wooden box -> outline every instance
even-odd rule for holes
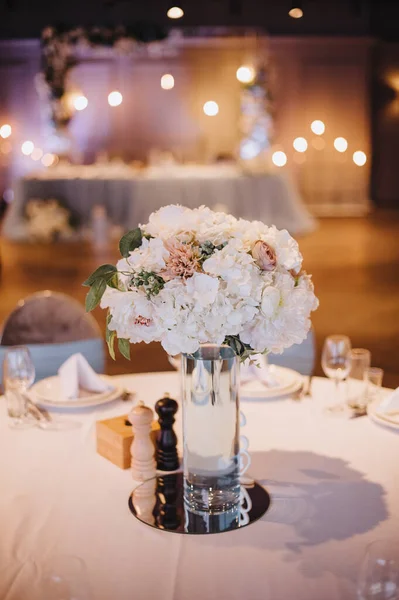
[[[97,451],[100,455],[109,460],[120,468],[125,469],[130,468],[131,462],[131,457],[130,450],[133,438],[132,427],[128,420],[128,414],[96,422],[96,435]],[[153,421],[151,435],[154,445],[155,450],[156,437],[160,428],[157,421]]]

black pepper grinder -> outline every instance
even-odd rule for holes
[[[156,403],[155,408],[159,418],[160,430],[157,435],[156,448],[156,453],[157,469],[163,471],[173,471],[179,469],[179,461],[177,451],[177,438],[173,429],[173,425],[175,421],[175,415],[178,409],[178,405],[176,401],[170,398],[169,394],[165,394],[165,396]]]

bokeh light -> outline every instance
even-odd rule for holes
[[[365,153],[362,151],[355,151],[353,155],[353,159],[354,163],[358,166],[363,166],[365,165],[367,161],[367,157]]]
[[[32,141],[28,140],[22,143],[21,150],[24,155],[27,156],[31,155],[34,149],[34,145]]]
[[[34,148],[33,152],[31,154],[31,158],[35,161],[37,161],[41,159],[43,155],[43,151],[39,148]]]
[[[337,137],[334,141],[334,147],[337,151],[342,153],[346,151],[348,147],[348,143],[346,139],[342,137]]]
[[[236,74],[237,80],[243,83],[249,84],[250,83],[255,79],[256,74],[255,70],[252,66],[246,65],[242,65],[237,69]]]
[[[51,153],[48,153],[43,156],[41,161],[44,166],[47,167],[53,166],[57,161],[58,163],[58,157]]]
[[[111,107],[115,107],[120,105],[122,103],[123,99],[123,98],[122,94],[118,91],[112,91],[108,96],[108,102]]]
[[[295,153],[293,159],[293,161],[297,164],[301,165],[305,163],[306,161],[306,154],[304,153]]]
[[[183,17],[184,16],[184,12],[182,8],[179,6],[172,6],[174,7],[170,7],[167,12],[167,16],[171,19],[178,19]]]
[[[308,148],[308,144],[307,140],[303,137],[298,137],[293,141],[293,146],[296,151],[301,153],[306,152],[307,148]]]
[[[311,143],[314,149],[320,151],[325,149],[326,144],[324,139],[320,137],[317,137],[312,139]]]
[[[311,131],[317,135],[322,135],[325,131],[325,125],[323,121],[319,120],[314,120],[311,124]]]
[[[298,6],[294,6],[288,11],[289,16],[295,19],[298,19],[303,17],[303,10]]]
[[[12,150],[12,146],[10,142],[8,141],[1,143],[0,149],[1,153],[5,155],[9,154]]]
[[[12,132],[12,129],[10,125],[8,124],[3,124],[0,128],[0,138],[1,136],[4,140],[5,139],[11,136]]]
[[[88,107],[88,100],[85,96],[81,95],[74,97],[73,103],[74,107],[77,111],[81,111]]]
[[[285,153],[282,151],[277,151],[273,153],[272,157],[272,161],[274,165],[278,167],[282,167],[286,165],[287,161],[287,157]]]
[[[217,115],[219,111],[219,107],[216,101],[208,101],[204,104],[203,109],[204,113],[208,116],[215,116]]]
[[[161,78],[161,85],[162,89],[166,90],[170,90],[174,88],[175,83],[173,75],[169,74],[164,74]]]

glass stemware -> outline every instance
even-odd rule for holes
[[[351,343],[349,337],[344,335],[332,335],[327,337],[324,343],[322,354],[322,367],[324,372],[327,377],[334,380],[335,384],[335,398],[339,398],[339,384],[346,379],[350,371],[351,365]],[[333,411],[340,410],[344,407],[338,403],[337,403],[329,408]]]
[[[383,369],[375,367],[369,367],[365,373],[364,378],[366,385],[366,393],[367,403],[373,402],[378,399],[381,390],[384,373]]]
[[[359,600],[399,600],[399,543],[395,540],[386,539],[376,541],[370,544],[367,549],[361,567],[358,580],[357,591],[357,596]]]
[[[6,351],[3,363],[3,382],[7,404],[8,415],[12,420],[12,427],[17,428],[26,426],[28,422],[27,417],[27,403],[25,395],[30,386],[33,384],[35,377],[35,368],[28,348],[24,346],[18,346],[10,348]]]
[[[354,409],[365,408],[367,401],[367,384],[365,380],[365,374],[370,366],[371,360],[371,354],[369,350],[361,348],[354,348],[351,352],[351,366],[348,378],[348,403],[350,408]]]

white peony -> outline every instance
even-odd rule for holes
[[[119,338],[129,339],[131,343],[160,341],[163,331],[159,323],[154,305],[149,301],[144,293],[139,291],[126,291],[124,292],[108,287],[101,300],[101,308],[109,308],[111,312],[111,320],[108,327],[111,331],[114,330]]]
[[[287,230],[278,230],[274,225],[269,227],[258,221],[251,222],[240,219],[237,223],[236,234],[236,238],[240,240],[244,248],[247,252],[251,251],[256,242],[260,240],[268,243],[275,252],[277,259],[277,265],[287,270],[292,270],[299,273],[302,263],[302,257],[297,243]]]
[[[302,256],[299,250],[298,244],[286,230],[279,230],[274,226],[260,237],[261,240],[267,242],[275,251],[277,259],[277,265],[287,270],[291,270],[298,273],[302,265]]]
[[[261,309],[253,321],[246,326],[240,335],[241,340],[251,346],[255,351],[262,352],[268,350],[274,353],[280,353],[295,343],[300,343],[305,340],[311,325],[309,317],[311,311],[317,309],[318,301],[314,294],[310,279],[305,274],[300,278],[297,285],[290,274],[276,274],[276,280],[273,288],[265,288],[263,292]]]

